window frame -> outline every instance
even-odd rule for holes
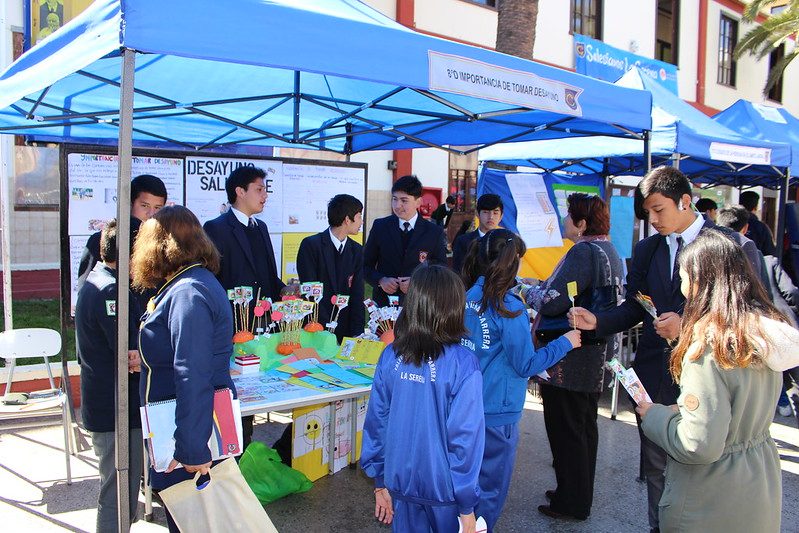
[[[603,4],[602,0],[570,0],[570,34],[581,34],[598,40],[602,40],[603,30],[602,18],[603,14]],[[587,20],[593,20],[595,31],[594,35],[585,31],[586,23]],[[579,16],[580,26],[579,31],[576,25],[576,21]],[[585,12],[586,3],[588,6],[588,15]],[[595,7],[593,16],[591,13],[591,7]],[[578,13],[577,6],[579,1],[580,7]]]
[[[719,21],[719,29],[717,77],[717,84],[733,88],[737,88],[737,61],[733,58],[733,53],[738,40],[739,21],[726,13],[721,13]]]
[[[770,100],[781,104],[783,101],[784,92],[783,91],[783,84],[784,76],[780,76],[774,85],[769,91],[766,97]],[[767,75],[768,75],[775,64],[785,57],[785,43],[782,43],[779,47],[775,48],[769,55],[769,59]]]

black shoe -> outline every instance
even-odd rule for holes
[[[538,505],[538,511],[546,516],[556,519],[570,519],[582,521],[587,519],[587,516],[583,517],[579,517],[565,513],[553,510],[550,505]]]
[[[549,490],[545,491],[545,497],[550,501],[551,501],[555,498],[556,492],[555,490]]]

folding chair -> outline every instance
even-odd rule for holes
[[[57,331],[43,328],[25,328],[0,332],[0,357],[5,357],[8,376],[4,394],[4,398],[10,393],[17,358],[43,358],[45,362],[51,390],[55,388],[53,377],[50,367],[50,357],[58,355],[61,351],[61,336]],[[61,414],[64,434],[64,447],[66,464],[67,484],[71,486],[71,467],[70,460],[71,448],[69,434],[71,422],[67,397],[63,388],[52,396],[37,399],[33,398],[23,405],[6,405],[0,402],[0,420],[29,418]],[[70,385],[62,379],[62,386]]]

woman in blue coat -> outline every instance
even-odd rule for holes
[[[150,472],[153,489],[157,491],[193,477],[196,471],[206,475],[212,464],[208,441],[212,432],[213,398],[215,390],[227,388],[236,393],[229,372],[229,359],[232,352],[232,314],[226,293],[213,274],[219,267],[219,255],[192,212],[181,206],[164,208],[142,225],[135,243],[131,264],[133,286],[140,289],[161,287],[148,304],[139,333],[139,345],[142,361],[140,393],[141,404],[176,399],[176,422],[174,459],[164,473]],[[178,530],[167,513],[170,532]]]
[[[476,512],[485,519],[491,532],[501,513],[510,483],[518,439],[518,426],[524,403],[528,379],[555,364],[571,350],[580,346],[580,334],[578,330],[570,331],[537,351],[533,349],[529,320],[524,303],[510,292],[516,281],[521,256],[527,251],[522,239],[504,228],[491,231],[472,244],[465,260],[463,270],[466,286],[470,287],[466,294],[465,326],[468,332],[468,343],[478,357],[483,376],[483,397],[485,413],[485,448],[480,475],[481,497]]]
[[[395,328],[396,340],[384,350],[378,363],[364,427],[361,464],[366,474],[375,480],[375,516],[398,532],[456,532],[461,522],[464,533],[475,531],[475,508],[479,498],[478,478],[483,450],[484,429],[482,407],[482,380],[478,363],[473,353],[459,344],[463,333],[464,288],[459,278],[448,268],[441,266],[419,267],[412,276],[409,290]]]

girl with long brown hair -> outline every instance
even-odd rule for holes
[[[799,342],[799,334],[773,305],[741,248],[720,232],[704,229],[694,242],[685,247],[679,257],[681,290],[686,298],[679,341],[671,354],[670,371],[682,390],[675,406],[643,403],[637,409],[643,420],[641,427],[646,436],[667,451],[666,486],[659,505],[661,531],[779,531],[781,514],[781,476],[779,456],[769,430],[782,382],[782,371],[799,363],[795,347]]]
[[[465,322],[468,332],[466,341],[477,356],[483,375],[483,395],[485,415],[485,448],[480,474],[481,497],[475,513],[486,520],[488,531],[492,530],[501,513],[510,483],[518,439],[518,423],[521,417],[528,379],[557,362],[571,350],[580,346],[580,331],[572,330],[537,351],[533,348],[529,320],[524,303],[510,291],[515,284],[521,257],[527,250],[523,240],[513,232],[503,229],[494,229],[473,243],[464,263],[463,272],[467,288]]]

